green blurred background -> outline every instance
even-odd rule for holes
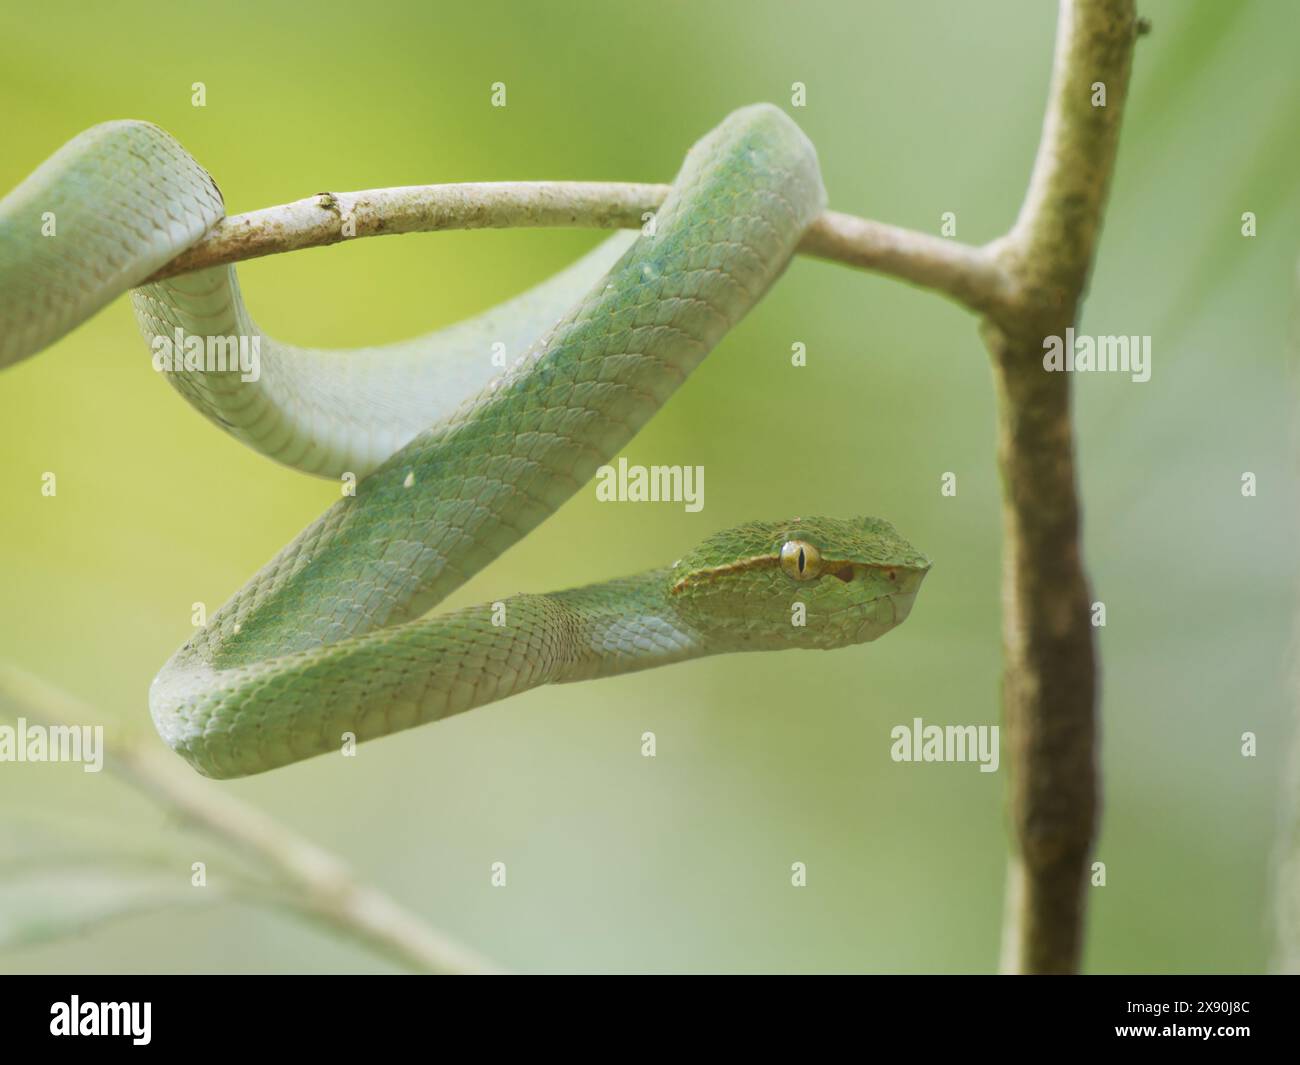
[[[881,642],[849,650],[719,658],[613,680],[540,690],[452,720],[253,779],[219,784],[346,857],[363,876],[508,969],[987,971],[996,965],[1007,840],[1005,769],[891,763],[888,730],[898,722],[993,723],[999,719],[999,515],[990,372],[971,317],[941,298],[840,266],[802,259],[626,451],[631,462],[704,464],[708,505],[597,504],[590,488],[456,596],[450,606],[610,577],[670,561],[706,534],[741,520],[809,513],[886,515],[936,562],[910,621]],[[960,240],[985,242],[1013,221],[1034,155],[1051,61],[1056,12],[1049,2],[545,4],[46,3],[0,13],[0,189],[8,189],[81,128],[115,117],[150,118],[176,135],[216,176],[232,214],[329,190],[448,181],[531,179],[670,180],[688,146],[735,107],[762,99],[789,106],[791,82],[807,83],[808,106],[791,112],[817,146],[833,208],[928,231],[956,211]],[[1289,1],[1143,3],[1155,31],[1140,43],[1112,199],[1081,331],[1154,336],[1151,382],[1101,375],[1076,382],[1088,566],[1109,621],[1102,633],[1106,887],[1091,890],[1090,971],[1255,971],[1267,965],[1269,873],[1288,720],[1285,680],[1294,584],[1285,341],[1298,220],[1299,8]],[[155,744],[144,701],[151,676],[189,633],[191,602],[215,607],[332,500],[338,488],[265,462],[199,417],[153,372],[125,298],[40,356],[0,375],[0,655],[85,697]],[[268,331],[306,344],[347,345],[393,340],[474,313],[547,276],[600,239],[593,231],[523,231],[410,235],[276,257],[240,268],[251,311]],[[233,904],[137,917],[0,955],[0,967],[22,971],[389,970],[388,962],[269,910]],[[186,884],[195,859],[219,887],[225,859],[116,781],[69,766],[0,765],[0,847],[163,853]],[[16,868],[0,882],[0,930],[77,927],[106,896],[138,890],[123,867]],[[509,888],[489,887],[489,863],[508,863]],[[807,862],[808,888],[790,887],[790,862]],[[488,106],[493,81],[508,84],[508,108]],[[1242,731],[1259,734],[1259,757],[1240,756]],[[1244,210],[1260,218],[1255,240],[1238,232]],[[58,473],[58,497],[39,495],[45,470]],[[808,367],[789,367],[793,342],[807,344]],[[658,734],[658,757],[640,756],[644,730]],[[193,81],[207,83],[207,107],[190,106]],[[1245,470],[1258,475],[1258,498],[1240,495]],[[958,474],[957,497],[940,496],[943,472]]]

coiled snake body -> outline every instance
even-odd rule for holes
[[[344,352],[296,348],[262,335],[242,304],[233,267],[215,267],[133,289],[135,312],[150,347],[192,338],[257,338],[261,358],[256,381],[239,368],[173,366],[166,376],[195,407],[229,433],[271,458],[314,474],[361,477],[357,486],[275,556],[170,659],[150,688],[150,710],[162,738],[202,773],[221,778],[259,772],[340,747],[345,733],[364,740],[448,716],[543,684],[600,677],[728,651],[841,646],[873,639],[904,620],[929,563],[884,520],[811,518],[751,523],[713,536],[671,567],[586,587],[426,617],[431,607],[547,517],[625,445],[707,353],[776,280],[825,199],[814,149],[796,125],[778,109],[762,105],[737,111],[692,148],[649,233],[616,235],[559,276],[484,315],[415,341]],[[221,196],[208,173],[163,130],[139,121],[94,126],[67,144],[0,203],[0,367],[39,351],[189,247],[225,215]],[[489,356],[500,342],[520,358],[503,373]]]

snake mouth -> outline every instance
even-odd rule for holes
[[[863,605],[863,630],[878,636],[895,628],[908,618],[916,599],[916,588],[904,591],[892,591],[878,597]]]
[[[856,635],[850,638],[850,642],[860,643],[873,641],[899,626],[910,614],[916,598],[916,588],[902,591],[891,591],[842,609],[846,612],[851,610],[855,616]]]
[[[890,627],[895,627],[903,622],[909,615],[916,599],[916,590],[903,593],[892,593],[886,596],[890,603],[893,613]]]

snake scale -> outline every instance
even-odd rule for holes
[[[104,123],[73,138],[0,202],[0,368],[38,352],[128,290],[145,340],[257,338],[261,371],[253,381],[237,367],[171,365],[165,375],[193,406],[231,435],[267,456],[311,474],[358,477],[354,496],[345,495],[254,575],[164,666],[149,689],[150,712],[162,738],[203,774],[225,778],[260,772],[341,747],[347,734],[365,741],[548,684],[597,678],[724,652],[839,647],[874,639],[905,620],[929,563],[884,520],[815,518],[752,522],[712,536],[673,565],[581,588],[430,615],[433,606],[555,511],[621,449],[781,273],[826,200],[814,148],[792,120],[775,106],[757,105],[735,112],[691,148],[651,231],[615,235],[566,271],[479,317],[410,341],[344,352],[298,348],[262,335],[244,307],[233,266],[213,267],[152,284],[144,281],[224,218],[223,198],[209,174],[163,129],[137,120]],[[497,343],[517,358],[504,372],[488,356]]]

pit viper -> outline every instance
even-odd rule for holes
[[[0,368],[40,351],[126,291],[155,358],[173,344],[176,358],[155,364],[190,403],[225,431],[273,460],[356,485],[259,571],[170,658],[149,688],[149,709],[160,736],[199,772],[219,779],[256,773],[448,716],[545,684],[598,678],[726,652],[839,647],[873,640],[906,619],[930,562],[880,518],[754,521],[713,535],[669,567],[556,593],[522,595],[440,615],[429,609],[554,512],[620,450],[780,275],[826,199],[815,150],[793,120],[771,105],[736,111],[691,148],[652,226],[614,236],[560,274],[483,315],[420,338],[380,347],[335,352],[290,346],[262,334],[243,305],[234,266],[218,266],[147,284],[146,280],[225,217],[223,197],[208,172],[165,131],[144,121],[114,121],[95,126],[68,142],[0,202]],[[240,339],[260,356],[256,375],[244,365],[182,358],[184,351],[219,352]]]

